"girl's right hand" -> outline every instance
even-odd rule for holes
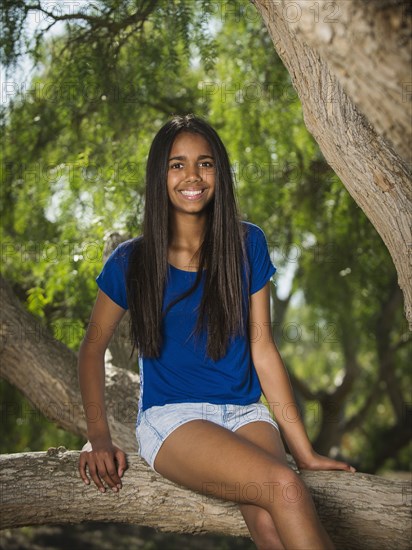
[[[83,448],[79,460],[79,469],[80,475],[86,485],[90,485],[90,480],[86,472],[86,464],[90,475],[100,492],[104,493],[106,489],[103,484],[103,480],[114,492],[118,492],[122,486],[121,479],[120,479],[127,468],[126,455],[121,449],[111,443],[111,441],[94,443],[93,449],[89,441]]]

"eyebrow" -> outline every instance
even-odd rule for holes
[[[214,160],[214,157],[210,155],[200,155],[197,159],[197,160],[210,159]],[[173,160],[186,160],[187,157],[185,156],[174,156],[169,159],[169,162]]]

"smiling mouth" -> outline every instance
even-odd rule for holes
[[[204,193],[206,189],[202,189],[200,190],[185,190],[179,191],[185,198],[190,200],[194,200],[201,197]]]

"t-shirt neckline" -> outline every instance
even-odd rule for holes
[[[190,271],[181,269],[168,262],[168,266],[171,268],[172,268],[177,271],[184,273],[195,274],[197,274],[197,271]],[[204,268],[203,273],[205,270]]]

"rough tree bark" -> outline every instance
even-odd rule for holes
[[[412,238],[410,219],[412,208],[412,194],[410,145],[411,127],[411,60],[410,37],[411,15],[404,2],[396,0],[382,0],[370,3],[359,0],[350,0],[310,2],[303,0],[252,0],[265,21],[277,52],[290,73],[293,84],[301,100],[306,125],[318,143],[326,159],[380,234],[391,255],[398,273],[398,282],[404,294],[406,316],[412,329],[412,264],[411,260]]]
[[[92,486],[85,487],[79,480],[77,472],[78,452],[68,452],[63,448],[52,449],[47,452],[4,455],[0,458],[2,495],[0,528],[33,524],[74,523],[85,521],[104,521],[133,523],[155,527],[167,531],[175,531],[196,534],[215,532],[227,535],[247,536],[248,532],[237,505],[189,491],[163,478],[147,468],[143,461],[136,455],[128,455],[128,468],[124,477],[122,489],[118,495],[108,491],[103,496]],[[400,550],[409,548],[410,520],[410,493],[406,484],[364,474],[351,474],[343,472],[302,472],[302,476],[314,496],[321,518],[339,549],[366,550],[384,550],[396,542],[396,547]],[[260,488],[256,485],[247,490],[258,492]]]
[[[89,520],[128,521],[180,532],[218,532],[228,534],[246,534],[245,528],[235,506],[201,496],[180,488],[156,475],[137,456],[129,455],[130,466],[121,495],[101,495],[91,487],[85,488],[77,475],[77,453],[50,452],[46,453],[35,453],[16,455],[4,455],[1,459],[2,517],[4,527],[39,523],[84,521]],[[1,376],[18,387],[37,408],[62,427],[86,437],[86,425],[83,414],[77,380],[76,356],[62,344],[51,337],[34,317],[25,311],[4,279],[0,278],[2,309],[0,315],[0,342]],[[321,516],[334,533],[340,548],[387,548],[382,542],[387,536],[403,549],[407,538],[410,484],[390,481],[362,474],[352,475],[340,472],[302,472],[314,496]],[[113,441],[129,453],[136,452],[137,446],[134,431],[139,389],[138,375],[128,370],[109,366],[106,370],[106,398],[109,420]],[[6,414],[13,414],[14,403],[2,403]],[[99,412],[92,408],[88,413],[94,417]]]
[[[87,428],[82,405],[77,374],[77,356],[63,344],[52,337],[40,321],[23,309],[9,285],[0,277],[1,310],[0,315],[0,376],[18,388],[39,411],[64,429],[86,437]],[[127,452],[134,452],[138,451],[134,430],[137,412],[139,389],[139,375],[128,370],[106,364],[106,401],[108,418],[114,442]],[[2,403],[6,414],[14,414],[15,403]],[[87,413],[92,418],[96,418],[100,411],[91,406]]]

